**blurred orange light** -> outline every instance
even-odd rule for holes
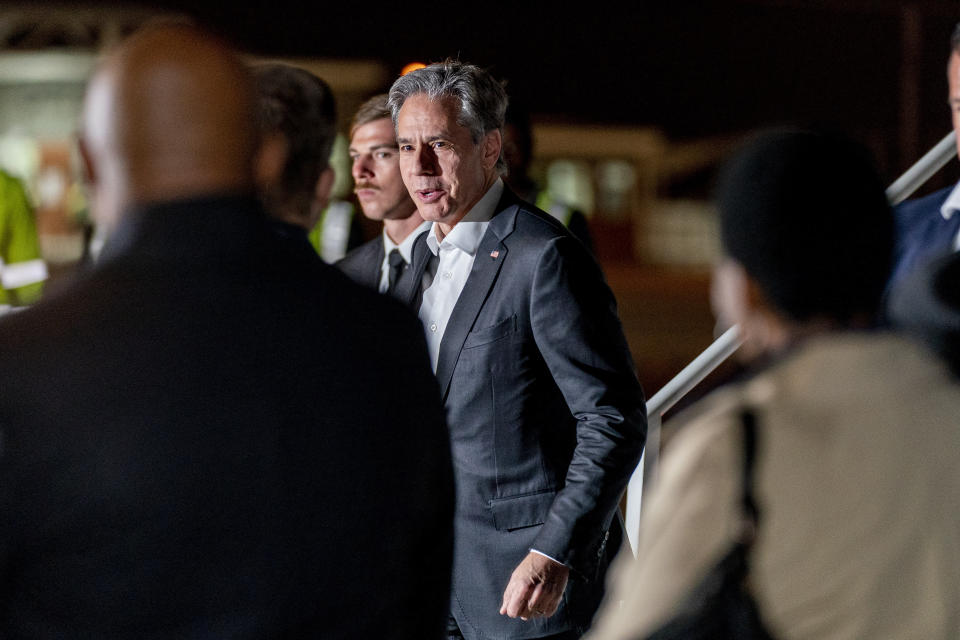
[[[400,75],[403,76],[409,73],[418,69],[424,68],[428,66],[423,63],[419,62],[412,62],[403,67]]]

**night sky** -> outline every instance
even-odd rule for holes
[[[579,8],[556,2],[469,3],[438,5],[423,3],[295,2],[288,0],[256,0],[244,3],[203,3],[169,0],[150,4],[187,12],[253,54],[372,59],[384,62],[394,75],[409,60],[433,61],[452,56],[486,67],[507,82],[508,92],[541,120],[658,126],[676,140],[748,131],[765,125],[806,124],[840,129],[870,145],[885,172],[901,171],[911,163],[900,140],[904,5],[913,4],[920,18],[922,40],[916,72],[909,76],[919,92],[917,149],[926,150],[950,129],[945,77],[949,35],[960,16],[960,3],[939,1],[845,0],[692,2],[581,3]]]

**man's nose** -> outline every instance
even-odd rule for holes
[[[415,163],[414,168],[416,175],[436,175],[437,171],[437,167],[436,158],[430,145],[424,145],[414,153],[414,157]]]
[[[369,158],[365,155],[354,157],[352,165],[351,172],[355,180],[373,175],[370,165]]]

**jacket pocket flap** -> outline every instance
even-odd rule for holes
[[[492,326],[473,330],[467,336],[464,343],[463,348],[469,348],[483,345],[500,339],[508,335],[514,331],[516,320],[516,314],[498,322]]]
[[[557,494],[552,491],[514,497],[495,499],[490,502],[496,529],[503,531],[542,524],[545,520],[556,495]]]

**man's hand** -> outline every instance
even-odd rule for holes
[[[539,617],[547,618],[553,615],[557,610],[569,576],[569,568],[539,553],[530,552],[513,572],[504,594],[500,614],[514,618],[519,617],[523,620]]]

